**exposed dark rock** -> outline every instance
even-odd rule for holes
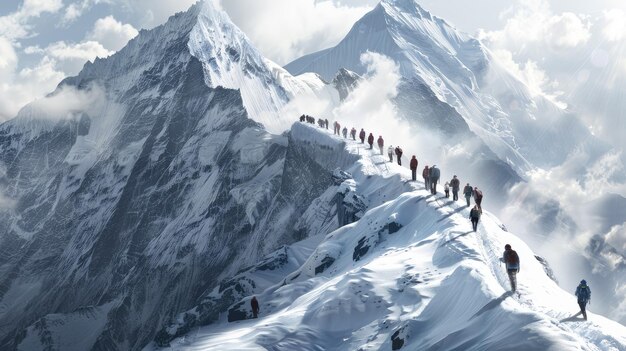
[[[326,257],[323,258],[321,264],[316,267],[315,269],[315,273],[316,275],[322,273],[334,263],[335,259],[335,258],[326,256],[328,257]]]
[[[360,258],[364,256],[369,251],[370,247],[367,243],[367,237],[362,237],[359,241],[357,245],[354,249],[353,255],[353,259],[355,262],[360,260]]]

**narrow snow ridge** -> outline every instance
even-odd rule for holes
[[[403,349],[418,350],[451,349],[478,350],[495,349],[626,350],[626,327],[590,312],[590,322],[576,317],[577,305],[574,297],[561,289],[545,272],[542,264],[519,238],[503,230],[504,225],[488,212],[484,213],[478,232],[472,232],[467,209],[462,202],[453,202],[439,194],[435,196],[424,190],[421,182],[410,182],[408,169],[390,163],[382,156],[355,142],[346,141],[345,154],[360,157],[348,171],[352,173],[357,191],[370,201],[370,209],[361,220],[331,232],[301,267],[281,282],[257,296],[261,304],[261,319],[227,323],[224,316],[219,323],[197,330],[171,344],[174,350],[273,349],[376,350]],[[518,276],[519,294],[510,294],[508,279],[499,261],[505,243],[511,244],[521,257],[522,269]],[[315,143],[328,144],[330,137],[312,127],[295,124],[295,133]],[[249,298],[235,306],[236,312],[250,315]]]

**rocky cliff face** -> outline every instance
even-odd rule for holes
[[[6,308],[0,319],[0,345],[7,349],[89,350],[141,349],[172,316],[195,305],[200,295],[282,245],[334,228],[337,219],[332,206],[313,201],[333,185],[329,171],[309,159],[306,147],[290,141],[287,136],[270,135],[261,124],[249,118],[245,92],[214,85],[216,70],[209,73],[210,57],[201,55],[190,43],[201,44],[198,27],[218,18],[225,29],[225,18],[209,5],[198,4],[153,30],[143,32],[113,57],[88,64],[78,76],[66,79],[46,101],[25,107],[17,118],[0,126],[1,185],[17,206],[1,213],[0,230],[0,303]],[[222,58],[249,80],[259,80],[281,91],[290,91],[269,78],[271,67],[262,61],[251,64],[244,37]],[[89,104],[71,109],[51,110],[51,103],[69,94],[74,98],[89,96]],[[205,47],[224,47],[224,43],[204,43]],[[89,335],[78,338],[76,328]]]

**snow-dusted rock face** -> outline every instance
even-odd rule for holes
[[[339,189],[357,193],[371,205],[360,220],[329,233],[310,253],[309,258],[296,269],[296,252],[312,249],[311,239],[281,250],[270,256],[259,266],[250,268],[222,289],[225,295],[236,297],[225,313],[216,317],[207,327],[187,329],[185,336],[168,342],[171,350],[226,350],[235,349],[258,350],[449,350],[626,350],[626,327],[590,312],[588,322],[576,315],[578,308],[575,297],[557,286],[546,261],[534,255],[530,248],[515,235],[504,230],[504,225],[485,209],[477,232],[473,232],[469,219],[469,209],[461,202],[450,201],[441,194],[433,195],[423,189],[423,182],[411,182],[409,170],[385,161],[384,157],[356,142],[347,141],[343,153],[359,159],[343,172],[335,172],[334,179],[346,178]],[[510,293],[509,280],[500,260],[507,242],[519,253],[521,265],[517,293]],[[252,319],[250,300],[254,294],[260,303],[260,319]],[[291,273],[281,279],[264,270],[271,268]],[[327,132],[310,129],[310,136]],[[239,294],[228,293],[232,286]],[[194,309],[186,319],[193,320]],[[156,350],[154,343],[145,350]]]
[[[320,152],[310,155],[315,139],[290,136],[270,135],[259,121],[269,123],[266,107],[274,111],[297,89],[308,89],[316,83],[309,76],[303,82],[261,58],[236,28],[207,2],[194,5],[189,11],[175,15],[166,24],[140,34],[114,56],[87,64],[78,76],[64,80],[49,98],[25,107],[16,118],[0,126],[0,187],[17,203],[13,209],[0,212],[0,338],[0,348],[26,350],[141,349],[177,313],[195,305],[204,291],[210,291],[243,267],[257,263],[259,259],[284,244],[336,229],[335,187],[330,176],[336,162],[333,144],[320,146]],[[59,108],[64,98],[86,102],[78,106]]]

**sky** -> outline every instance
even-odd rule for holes
[[[624,166],[626,119],[626,0],[584,0],[420,0],[420,4],[427,10],[458,28],[480,39],[490,50],[498,61],[527,85],[533,94],[541,94],[578,115],[595,135],[617,147],[615,157],[598,161],[600,170],[593,170],[585,175],[572,174],[576,158],[553,169],[539,170],[528,177],[532,189],[559,200],[571,215],[579,211],[575,204],[596,200],[600,194],[614,192],[624,195],[626,191],[623,184],[610,179],[616,169]],[[150,29],[166,21],[167,17],[192,5],[196,0],[1,0],[0,5],[0,121],[13,118],[24,105],[51,92],[63,78],[77,74],[86,61],[110,55],[121,48],[142,29]],[[377,0],[221,0],[222,7],[265,56],[282,65],[306,54],[333,46],[341,40],[357,20],[376,5]],[[590,233],[599,232],[620,252],[626,255],[626,224],[608,228],[600,228],[578,223]],[[395,75],[382,58],[374,56],[367,58],[368,62],[381,62],[391,77]],[[508,217],[532,216],[532,211],[522,213],[518,207]],[[512,189],[524,194],[528,189]],[[368,91],[364,85],[362,93],[366,96]],[[575,181],[577,177],[584,177],[585,181]]]

